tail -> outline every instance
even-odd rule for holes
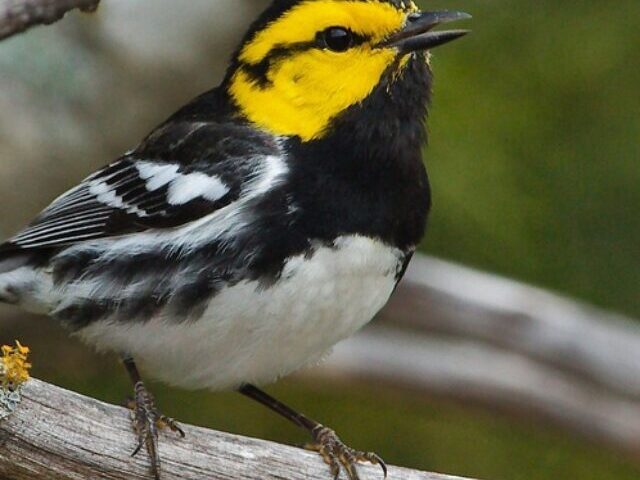
[[[0,244],[0,302],[4,303],[15,304],[20,303],[20,287],[24,282],[25,270],[31,270],[30,265],[33,259],[33,255],[26,251],[22,250],[10,243]]]

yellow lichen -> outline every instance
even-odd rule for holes
[[[15,389],[21,385],[29,379],[29,370],[32,366],[28,361],[29,348],[20,344],[17,340],[15,346],[5,345],[1,347],[0,368],[0,381],[4,389]]]

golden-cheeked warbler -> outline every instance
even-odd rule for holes
[[[421,154],[425,138],[425,121],[432,80],[428,50],[465,35],[463,30],[436,31],[438,24],[470,18],[467,14],[449,11],[421,12],[412,1],[396,0],[276,0],[252,25],[235,54],[220,86],[197,97],[156,128],[135,148],[53,201],[31,224],[0,247],[0,301],[52,316],[92,345],[120,353],[135,387],[134,422],[140,445],[149,451],[155,478],[161,477],[156,432],[161,423],[182,434],[177,422],[159,413],[138,372],[134,359],[154,378],[185,388],[233,389],[262,403],[312,434],[311,447],[323,455],[336,479],[343,469],[351,480],[357,479],[356,462],[367,461],[386,467],[378,455],[356,451],[344,445],[332,430],[278,402],[257,387],[319,360],[336,344],[370,321],[389,298],[422,237],[430,205],[430,190]]]

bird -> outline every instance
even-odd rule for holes
[[[432,197],[422,153],[427,137],[425,124],[432,90],[431,49],[464,36],[468,30],[437,30],[438,25],[471,18],[459,11],[422,11],[410,0],[275,0],[251,25],[231,59],[221,84],[193,99],[157,126],[137,146],[54,200],[28,226],[0,245],[0,301],[51,317],[87,344],[119,355],[133,384],[132,421],[137,439],[136,453],[144,448],[149,453],[150,475],[160,480],[159,429],[165,426],[184,437],[180,424],[160,412],[140,373],[184,389],[235,390],[267,407],[310,433],[309,449],[319,452],[336,480],[344,472],[350,480],[358,480],[358,463],[370,462],[388,471],[380,455],[347,447],[335,431],[285,405],[260,388],[298,369],[322,361],[334,345],[366,325],[390,298],[424,235]]]

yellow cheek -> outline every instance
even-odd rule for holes
[[[272,68],[268,75],[269,84],[262,88],[253,81],[244,71],[240,70],[233,77],[230,88],[231,94],[246,117],[261,128],[277,135],[298,136],[304,141],[321,137],[332,118],[341,112],[365,99],[379,82],[382,75],[395,58],[393,50],[373,50],[365,46],[342,53],[314,49],[291,56]]]

